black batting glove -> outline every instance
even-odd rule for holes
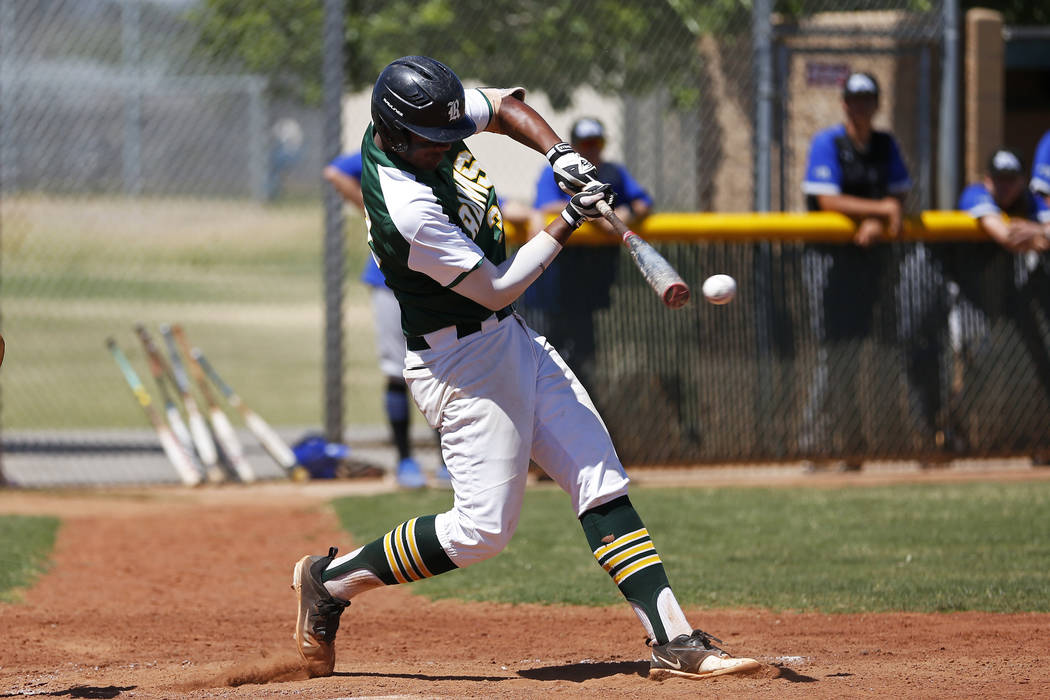
[[[582,191],[574,194],[561,213],[562,218],[575,230],[586,220],[602,218],[602,214],[598,209],[598,203],[603,200],[611,207],[615,197],[611,185],[593,181],[586,186]]]
[[[571,196],[579,192],[589,183],[597,181],[595,177],[596,169],[591,163],[574,151],[568,143],[558,142],[545,154],[554,172],[555,179],[560,189]]]

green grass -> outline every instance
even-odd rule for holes
[[[65,198],[24,195],[1,200],[3,331],[7,346],[3,377],[3,424],[5,429],[147,428],[147,423],[103,343],[110,334],[119,341],[152,394],[157,392],[131,326],[142,321],[155,331],[159,323],[181,322],[189,335],[251,407],[276,426],[320,426],[322,418],[323,306],[322,252],[323,218],[320,203],[308,201],[266,206],[247,200]],[[362,221],[348,216],[345,301],[346,423],[383,424],[381,393],[384,381],[377,367],[367,290],[357,280],[366,253]]]
[[[52,550],[59,523],[58,519],[49,517],[0,515],[0,602],[13,602],[19,599],[19,590],[28,587],[36,577],[46,569],[48,556]]]
[[[827,612],[940,611],[978,610],[999,612],[1050,611],[1050,482],[1018,484],[911,485],[829,490],[808,488],[634,489],[631,497],[653,536],[679,600],[685,605],[712,608],[752,607],[779,610],[810,610]],[[452,597],[470,600],[598,605],[613,604],[621,600],[611,581],[593,560],[565,495],[556,490],[530,488],[516,536],[502,555],[470,568],[413,584],[417,591],[435,598]],[[411,516],[444,511],[452,505],[449,493],[407,493],[342,499],[334,503],[344,526],[361,545]]]

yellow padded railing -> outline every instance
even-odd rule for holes
[[[856,224],[849,218],[838,213],[819,212],[815,213],[660,213],[649,216],[633,229],[651,243],[702,241],[787,241],[849,243],[854,233]],[[983,241],[990,240],[979,228],[975,219],[965,213],[957,211],[928,211],[906,218],[902,240],[941,242],[946,241]],[[570,239],[570,243],[580,245],[603,245],[617,242],[614,237],[602,233],[589,225],[585,225]],[[525,226],[508,223],[507,230],[509,242],[519,244],[525,241]]]

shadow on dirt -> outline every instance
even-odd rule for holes
[[[776,674],[771,677],[797,683],[808,683],[819,682],[819,679],[798,673],[792,669],[785,666],[774,664],[772,668],[776,669]]]
[[[533,680],[552,681],[561,680],[573,682],[581,682],[616,675],[636,675],[647,678],[650,665],[648,661],[623,662],[576,663],[565,665],[527,669],[518,671],[519,676]]]
[[[627,662],[579,663],[522,670],[517,672],[519,676],[533,680],[582,682],[617,675],[636,675],[643,678],[648,678],[650,666],[648,660]],[[807,683],[820,682],[817,678],[801,674],[785,666],[775,664],[764,666],[751,676],[783,680],[794,683]]]
[[[481,682],[494,682],[512,680],[507,676],[448,675],[413,673],[354,672],[335,672],[332,677],[363,678],[391,678],[430,681],[458,681]]]

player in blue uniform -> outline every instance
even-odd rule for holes
[[[1050,129],[1041,138],[1037,145],[1033,161],[1032,175],[1029,186],[1031,190],[1043,198],[1046,203],[1050,206]]]
[[[1005,316],[1015,325],[1035,370],[1044,394],[1050,401],[1050,350],[1033,307],[1041,307],[1044,317],[1050,318],[1050,277],[1044,253],[1050,248],[1050,206],[1045,199],[1027,187],[1024,161],[1016,152],[1001,147],[990,156],[983,181],[968,186],[960,195],[958,208],[978,220],[980,228],[1003,249],[960,260],[945,256],[945,269],[957,292],[950,305],[959,322],[949,324],[952,346],[960,349],[970,343],[995,316]],[[1037,451],[1033,458],[1037,465],[1044,466],[1050,462],[1048,453]],[[998,290],[981,292],[981,286],[988,284],[987,280],[996,280],[1000,286]],[[1043,436],[1035,435],[1026,437],[1041,442]],[[1041,179],[1037,174],[1031,181],[1037,185]],[[955,254],[960,256],[959,247],[954,247]]]
[[[1046,273],[1039,253],[1048,249],[1050,210],[1045,202],[1027,188],[1024,163],[1017,153],[1001,147],[990,156],[983,179],[964,188],[956,207],[976,219],[982,231],[992,240],[986,242],[927,245],[928,261],[923,271],[915,267],[902,269],[902,283],[906,296],[913,299],[909,320],[909,384],[922,389],[916,392],[917,410],[928,425],[942,430],[944,449],[950,454],[967,453],[971,435],[954,420],[956,403],[967,401],[966,394],[976,390],[968,381],[967,360],[979,346],[975,341],[986,337],[996,319],[1004,319],[1016,328],[1043,388],[1050,398],[1050,357],[1030,301],[1049,311]],[[948,363],[942,355],[944,336],[952,355]],[[920,291],[921,275],[936,286]],[[955,377],[951,381],[946,373],[949,365]]]
[[[1034,191],[1025,186],[1025,174],[1023,162],[1016,152],[1006,149],[998,149],[989,159],[986,175],[981,182],[970,184],[960,195],[958,208],[977,219],[982,230],[992,239],[1011,252],[1044,251],[1050,247],[1050,205]],[[1038,184],[1041,180],[1034,176],[1031,183]]]
[[[813,138],[802,188],[810,211],[836,211],[856,220],[855,246],[809,245],[804,253],[803,277],[810,294],[811,327],[820,346],[806,406],[800,446],[819,461],[828,458],[844,460],[846,469],[857,470],[867,449],[858,381],[861,376],[860,345],[875,330],[874,315],[879,298],[878,281],[885,275],[892,261],[892,251],[884,246],[871,246],[880,237],[896,238],[901,231],[903,199],[912,183],[892,134],[874,129],[873,119],[879,105],[879,87],[874,77],[866,73],[852,73],[843,85],[844,123],[822,130]],[[835,346],[837,362],[828,363],[828,346]]]

